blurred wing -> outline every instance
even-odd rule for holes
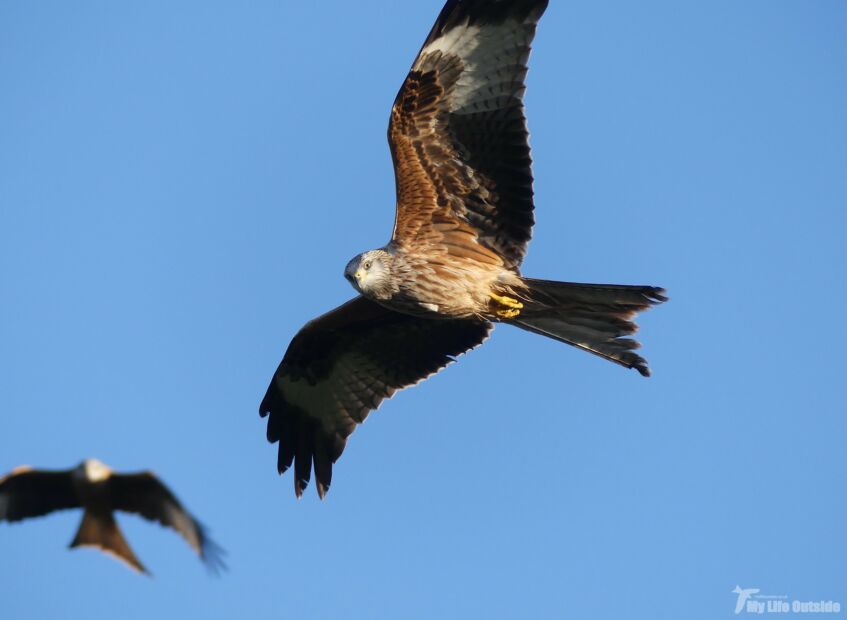
[[[547,6],[547,0],[448,0],[420,51],[393,105],[388,134],[396,175],[397,209],[393,239],[401,245],[444,246],[450,253],[515,267],[522,262],[534,220],[530,150],[522,100],[530,47],[538,21]]]
[[[114,509],[138,514],[147,519],[173,529],[181,535],[208,566],[215,571],[226,566],[221,557],[223,550],[209,538],[202,524],[193,517],[182,505],[173,493],[151,471],[132,474],[113,474],[109,479],[109,491]]]
[[[34,470],[28,467],[19,467],[0,480],[0,520],[15,521],[45,515],[53,511],[80,507],[80,503],[76,495],[72,478],[72,470],[51,471],[45,470]]]
[[[333,465],[343,451],[348,437],[383,400],[392,396],[396,391],[419,382],[452,362],[456,356],[480,344],[492,327],[488,322],[427,319],[396,313],[362,297],[357,298],[306,324],[292,340],[260,406],[260,415],[269,415],[267,437],[270,442],[279,441],[278,469],[281,474],[295,463],[295,491],[299,498],[310,479],[313,462],[319,496],[323,497],[330,485]]]

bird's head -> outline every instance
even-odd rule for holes
[[[103,463],[96,459],[86,459],[81,463],[77,469],[77,473],[86,480],[90,482],[99,482],[105,480],[110,477],[112,472],[110,468]]]
[[[376,299],[389,299],[394,291],[391,275],[391,268],[393,260],[392,254],[382,248],[365,252],[351,259],[345,268],[344,275],[357,291],[368,297]]]

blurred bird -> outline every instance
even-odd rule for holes
[[[18,467],[0,480],[0,521],[15,521],[45,515],[56,510],[83,508],[82,522],[69,548],[89,546],[97,548],[119,559],[138,572],[150,574],[134,553],[123,536],[113,514],[117,510],[134,513],[173,529],[182,536],[213,573],[225,567],[221,556],[223,552],[207,535],[204,528],[181,504],[169,489],[151,472],[117,474],[97,459],[86,459],[75,468],[66,470],[36,470],[26,466]]]
[[[391,240],[385,246],[359,254],[347,264],[344,274],[360,296],[306,324],[291,342],[260,406],[260,415],[268,416],[267,439],[279,443],[278,470],[281,474],[293,464],[295,492],[299,497],[314,471],[321,498],[330,486],[333,463],[339,458],[351,433],[384,399],[440,370],[462,353],[482,343],[495,323],[504,323],[560,341],[649,376],[648,362],[634,351],[640,344],[628,337],[636,331],[635,314],[667,299],[660,287],[560,282],[523,277],[520,272],[534,221],[533,180],[523,100],[531,44],[548,0],[447,0],[400,89],[391,111],[388,133],[396,180],[396,216]]]

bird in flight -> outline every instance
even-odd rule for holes
[[[647,362],[634,351],[640,344],[628,337],[636,331],[635,314],[667,299],[659,287],[556,282],[523,277],[519,271],[534,224],[531,161],[523,102],[530,45],[548,0],[447,0],[402,85],[391,110],[388,133],[396,180],[396,217],[391,239],[385,246],[359,254],[346,265],[344,275],[360,295],[306,324],[292,340],[260,406],[260,415],[268,416],[267,439],[278,443],[278,470],[281,474],[293,465],[295,493],[299,498],[314,472],[318,494],[323,498],[331,483],[332,468],[357,425],[397,390],[418,383],[486,339],[494,323],[506,323],[568,344],[649,376]]]
[[[97,548],[124,562],[139,573],[150,573],[138,559],[123,536],[113,514],[118,510],[133,513],[171,528],[181,535],[212,571],[216,571],[225,567],[221,557],[222,551],[207,535],[204,528],[182,505],[170,490],[151,472],[118,474],[96,459],[87,459],[75,468],[67,470],[37,470],[26,466],[18,467],[0,480],[0,521],[12,522],[45,515],[56,510],[83,508],[83,517],[70,548],[89,546]]]

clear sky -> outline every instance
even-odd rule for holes
[[[523,273],[547,279],[665,285],[672,301],[642,316],[640,337],[654,374],[650,380],[566,346],[506,327],[447,371],[387,402],[351,437],[323,503],[311,488],[298,503],[290,473],[280,478],[256,408],[289,341],[303,323],[354,295],[341,273],[349,257],[387,241],[393,220],[394,182],[385,135],[390,104],[442,1],[404,2],[23,2],[0,3],[0,471],[25,463],[62,469],[92,455],[121,470],[154,469],[229,551],[230,573],[211,579],[176,535],[132,516],[119,516],[129,541],[156,577],[149,580],[90,550],[67,551],[79,512],[0,527],[0,618],[465,618],[470,617],[733,618],[735,585],[793,598],[847,600],[847,428],[844,393],[847,168],[847,4],[842,0],[552,1],[536,36],[526,99],[535,162],[537,225]]]

